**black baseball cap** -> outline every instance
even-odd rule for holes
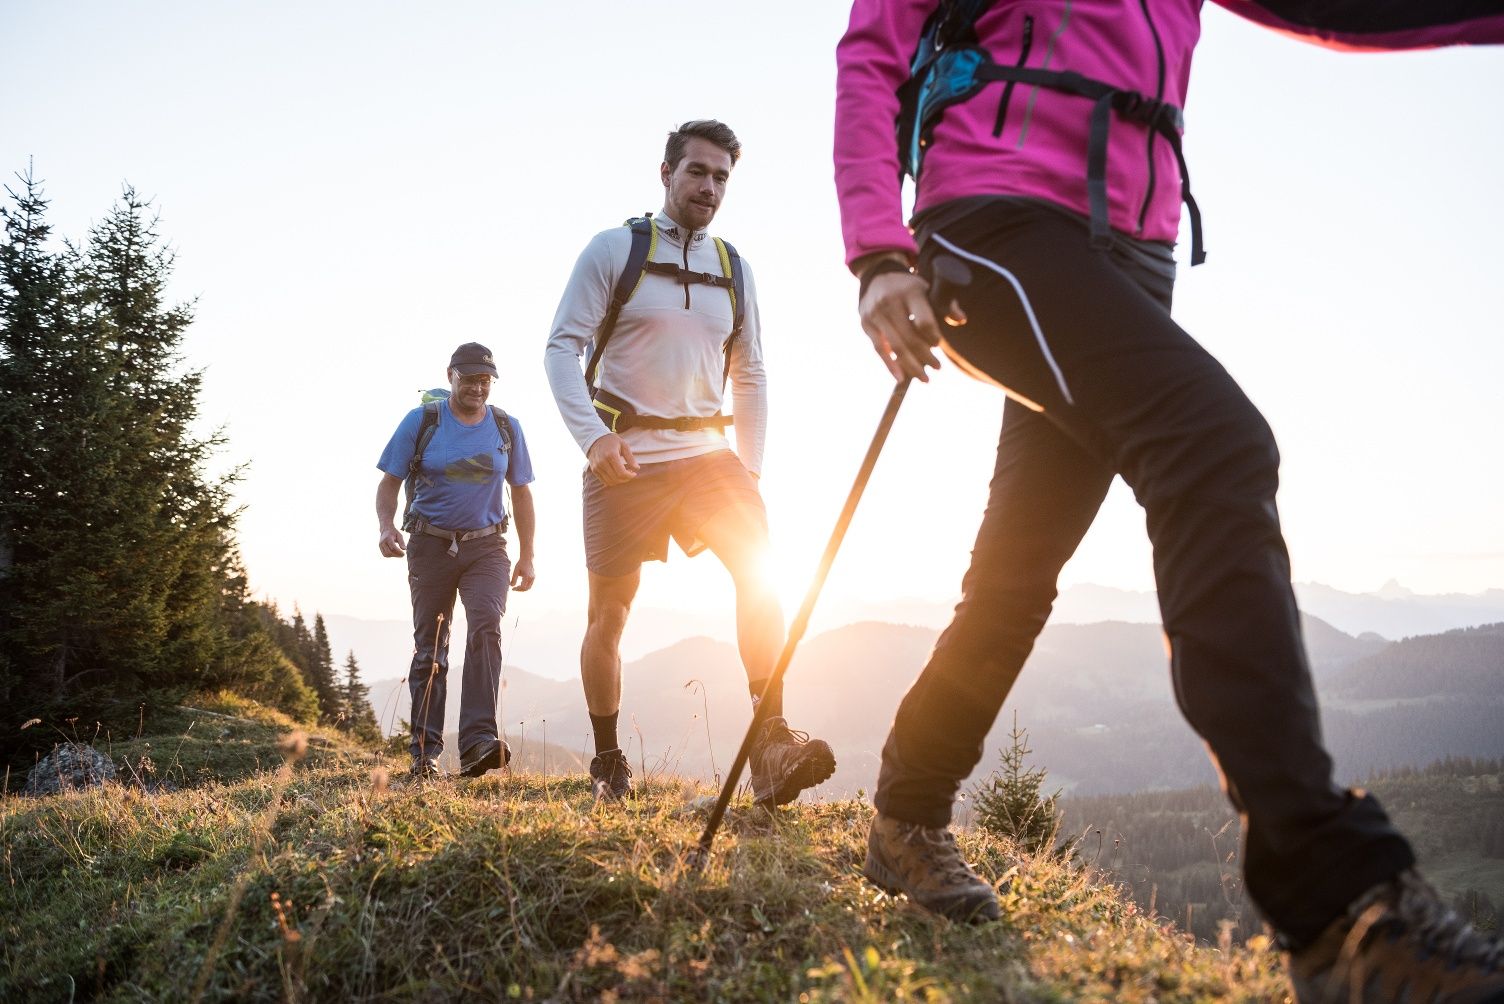
[[[448,367],[461,375],[487,374],[495,378],[500,378],[490,350],[479,343],[471,342],[460,345],[454,352]]]

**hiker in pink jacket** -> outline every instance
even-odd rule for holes
[[[998,917],[994,889],[962,862],[947,827],[956,790],[982,757],[983,741],[1052,608],[1058,575],[1092,522],[1114,476],[1122,476],[1145,509],[1177,702],[1208,748],[1243,819],[1246,888],[1291,955],[1291,974],[1299,999],[1393,1000],[1406,985],[1415,1000],[1504,1000],[1504,947],[1468,928],[1414,872],[1414,853],[1371,795],[1338,787],[1325,749],[1275,502],[1279,456],[1271,429],[1226,370],[1170,318],[1180,206],[1188,206],[1193,265],[1204,259],[1201,222],[1180,144],[1190,59],[1200,33],[1198,0],[857,0],[838,52],[835,165],[848,264],[860,279],[861,324],[893,377],[924,377],[939,348],[968,372],[1000,385],[1008,396],[989,499],[955,617],[898,709],[884,752],[865,872],[876,883],[956,920]],[[1266,26],[1338,48],[1387,49],[1504,41],[1504,3],[1499,0],[1218,2]],[[938,324],[927,301],[927,277],[941,255],[966,263],[973,277],[952,306],[962,326]],[[915,216],[905,222],[900,197],[904,174],[916,179]]]

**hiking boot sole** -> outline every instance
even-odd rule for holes
[[[756,799],[757,804],[781,806],[795,801],[802,791],[815,786],[829,779],[834,773],[836,763],[832,748],[823,740],[814,740],[804,745],[802,758],[782,781],[776,786],[770,796]]]
[[[904,887],[900,876],[885,865],[869,851],[864,863],[863,876],[889,895],[903,894],[918,906],[956,922],[967,923],[983,923],[1000,919],[1001,913],[995,896],[989,887],[984,894],[980,888],[974,896],[964,897],[952,902],[931,904],[924,903],[909,894]]]

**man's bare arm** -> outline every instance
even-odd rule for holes
[[[529,485],[512,487],[512,499],[513,515],[519,543],[519,554],[512,573],[511,585],[517,592],[526,591],[531,588],[535,580],[534,562],[535,506]]]
[[[400,487],[403,480],[384,472],[376,493],[376,511],[379,529],[379,547],[382,555],[386,557],[402,557],[405,553],[405,542],[401,532],[394,524]]]

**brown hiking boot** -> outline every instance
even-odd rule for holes
[[[1408,870],[1364,894],[1336,919],[1312,945],[1290,956],[1287,969],[1299,1004],[1374,1004],[1404,1000],[1410,1004],[1483,1004],[1504,1002],[1504,944],[1474,930],[1443,902],[1438,893],[1415,872]]]
[[[835,759],[831,747],[822,740],[810,740],[808,734],[791,730],[783,717],[774,717],[765,722],[750,754],[750,777],[755,803],[777,806],[794,801],[802,790],[812,787],[828,779],[835,770]]]
[[[597,802],[616,802],[632,794],[632,773],[622,750],[618,748],[600,753],[593,758],[589,767],[593,793]]]
[[[999,919],[1000,910],[993,888],[973,871],[962,858],[952,833],[946,828],[932,828],[891,818],[878,813],[874,818],[869,833],[868,849],[863,875],[890,894],[902,892],[918,905],[955,921],[974,922]]]

